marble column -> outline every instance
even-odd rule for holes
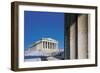
[[[77,15],[76,14],[72,14],[70,13],[68,14],[69,13],[65,14],[65,33],[64,31],[65,35],[64,33],[65,37],[64,36],[65,39],[64,44],[65,42],[64,46],[65,50],[64,49],[65,53],[65,59],[76,59],[77,58],[77,54],[76,56],[77,52],[77,45],[76,47],[77,43],[76,44],[77,37],[76,39],[77,35],[76,37],[77,32],[76,34],[77,28],[76,29],[77,19]]]
[[[44,48],[46,48],[46,42],[44,40]]]
[[[70,21],[71,19],[70,14],[66,13],[64,14],[65,18],[64,23],[65,21],[64,34],[64,50],[65,48],[64,53],[64,58],[66,59],[70,59]]]
[[[49,41],[48,43],[48,50],[49,48]]]
[[[42,48],[44,48],[44,41],[42,41]]]
[[[74,14],[69,15],[71,16],[70,25],[70,59],[77,59],[77,16],[78,15]]]
[[[88,58],[88,15],[84,14],[82,14],[78,16],[78,59],[84,59]]]
[[[53,48],[53,42],[52,44],[52,50]]]
[[[49,44],[47,40],[47,49],[50,47],[48,46]]]
[[[45,40],[45,48],[47,48],[47,42]]]

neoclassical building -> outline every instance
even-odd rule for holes
[[[41,38],[43,39],[39,40],[32,44],[32,48],[34,49],[34,48],[39,50],[43,50],[41,49],[46,50],[44,49],[48,50],[47,49],[51,50],[58,49],[58,41],[55,40],[50,38]]]
[[[44,56],[48,56],[56,54],[59,52],[58,45],[58,41],[51,38],[43,38],[30,45],[29,50],[32,51],[36,51],[41,52],[41,55]]]

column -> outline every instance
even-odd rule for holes
[[[47,47],[48,50],[48,42],[46,40],[47,43],[46,45]]]
[[[53,48],[53,42],[52,44],[52,50]]]
[[[88,15],[84,14],[82,14],[78,16],[78,59],[84,59],[88,58]]]
[[[50,43],[50,50],[51,48],[51,41]]]
[[[56,49],[56,43],[54,43],[54,49]]]
[[[49,42],[47,42],[48,43],[47,46],[49,50]]]
[[[45,40],[45,48],[47,48],[47,42]]]
[[[48,50],[49,48],[49,41],[48,43]]]
[[[48,42],[48,46],[50,50],[50,42]]]
[[[53,48],[52,43],[51,41],[51,48]]]
[[[77,51],[76,44],[76,34],[75,36],[76,32],[76,22],[77,24],[76,19],[77,19],[76,16],[77,18],[76,14],[69,14],[71,13],[67,14],[69,13],[65,14],[65,26],[64,30],[65,28],[64,33],[64,39],[65,37],[64,44],[64,53],[65,51],[64,55],[65,59],[75,59],[76,57],[76,51],[77,53],[76,49]]]
[[[50,49],[52,49],[52,43],[50,41]]]
[[[50,41],[49,43],[49,50],[50,48]]]
[[[77,48],[78,50],[77,45],[77,16],[78,15],[74,14],[69,15],[71,16],[70,25],[70,59],[77,59]]]
[[[44,40],[43,45],[44,43],[44,48],[46,48],[46,44]]]
[[[55,47],[55,43],[53,43],[53,49]]]
[[[44,41],[42,41],[42,48],[44,48]]]

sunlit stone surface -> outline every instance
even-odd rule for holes
[[[78,17],[78,59],[84,59],[88,58],[88,16],[86,15],[81,15],[79,16]]]

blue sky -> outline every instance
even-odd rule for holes
[[[34,42],[35,42],[43,37],[46,38],[44,37],[48,38],[48,37],[59,41],[59,48],[64,48],[64,13],[47,12],[40,12],[28,11],[24,11],[24,47],[25,49],[31,44]]]

